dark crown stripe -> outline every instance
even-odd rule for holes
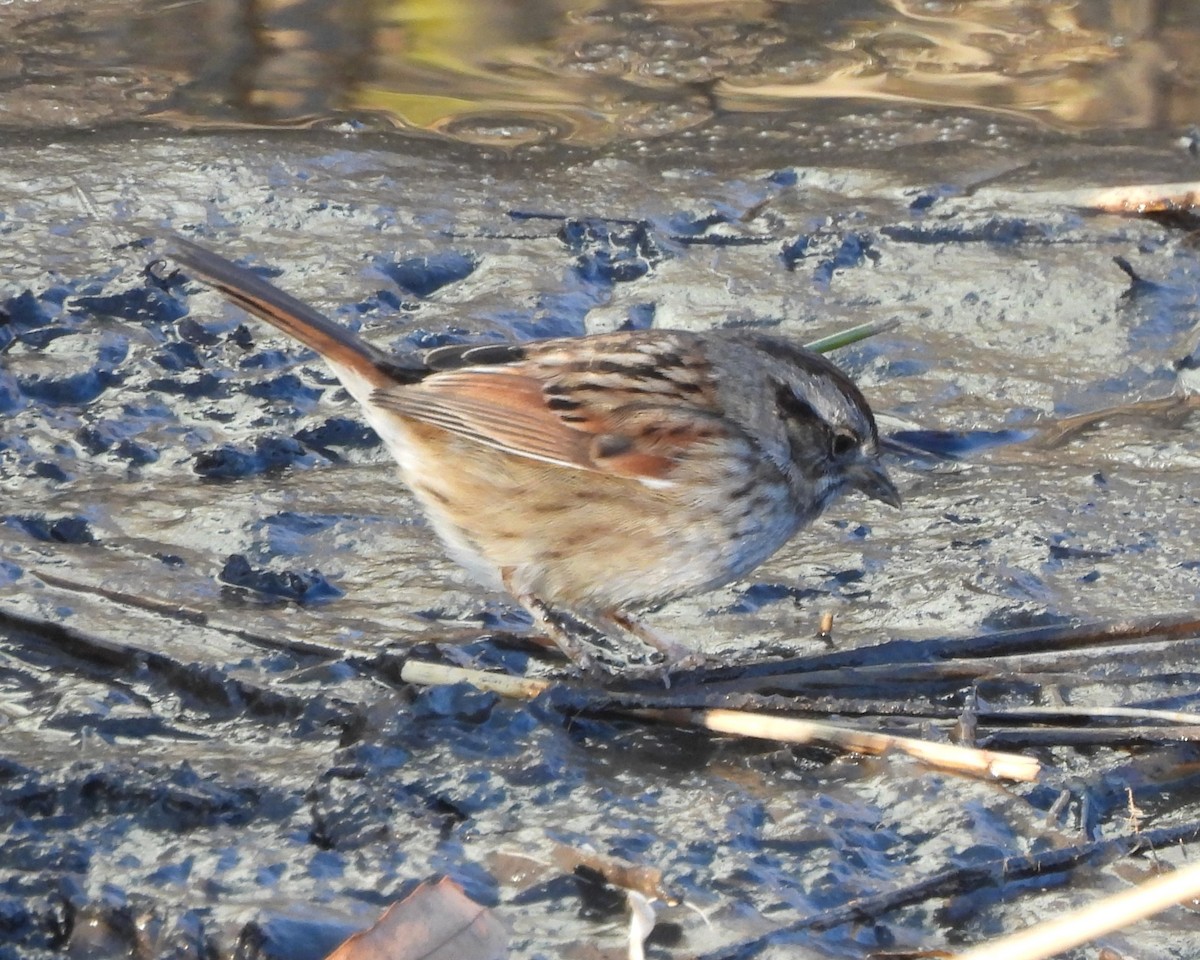
[[[811,422],[820,420],[820,416],[809,402],[797,396],[788,384],[780,383],[776,385],[775,398],[776,405],[781,415],[788,419],[800,422]]]

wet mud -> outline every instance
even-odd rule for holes
[[[524,705],[462,687],[411,688],[398,678],[406,656],[546,671],[542,653],[514,639],[527,625],[507,601],[468,584],[443,556],[375,438],[321,362],[160,264],[156,230],[178,230],[248,264],[376,342],[395,349],[650,326],[762,325],[813,338],[868,320],[900,319],[899,328],[836,354],[877,409],[907,505],[900,514],[857,499],[840,504],[744,582],[658,612],[655,623],[728,663],[830,652],[816,635],[821,612],[834,613],[834,649],[848,652],[893,639],[949,641],[1013,628],[1188,613],[1200,593],[1197,417],[1117,419],[1050,448],[1029,442],[1049,419],[1173,392],[1196,346],[1198,255],[1190,234],[1171,225],[1086,212],[1073,200],[1081,182],[1192,178],[1196,161],[1172,142],[1066,144],[997,125],[990,140],[871,152],[858,163],[816,164],[805,150],[667,143],[650,158],[546,149],[514,154],[325,134],[165,138],[155,133],[12,143],[0,166],[0,957],[319,957],[427,876],[449,875],[511,926],[513,957],[588,955],[581,944],[621,951],[625,926],[620,900],[598,909],[577,880],[549,868],[556,845],[583,846],[661,869],[675,894],[708,915],[673,908],[653,956],[746,955],[731,945],[956,868],[975,878],[877,917],[798,926],[757,955],[864,956],[883,949],[961,947],[1119,887],[1153,865],[1181,863],[1190,853],[1176,843],[1007,885],[1003,861],[1197,821],[1194,744],[1156,741],[1124,748],[1016,744],[1048,763],[1043,783],[1011,788],[929,771],[908,760],[837,757],[580,714],[552,697]],[[1195,646],[1124,647],[1048,670],[1033,660],[981,684],[993,704],[1198,708]],[[1127,956],[1177,958],[1200,952],[1194,914],[1181,909],[1104,942]],[[974,678],[911,694],[878,686],[836,695],[892,696],[906,732],[949,737],[921,708],[961,710],[982,687]],[[1130,261],[1143,281],[1134,284],[1112,258]]]

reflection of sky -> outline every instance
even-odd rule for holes
[[[1197,304],[1200,299],[1200,287],[1188,264],[1182,259],[1162,282],[1142,280],[1132,285],[1122,304],[1122,308],[1138,318],[1129,331],[1130,345],[1135,349],[1154,349],[1166,351],[1200,325],[1200,311]]]

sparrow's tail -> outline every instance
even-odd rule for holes
[[[182,237],[169,236],[166,252],[169,257],[238,306],[275,326],[319,353],[340,375],[342,370],[377,389],[421,379],[429,370],[417,357],[407,358],[389,356],[357,335],[253,273]]]

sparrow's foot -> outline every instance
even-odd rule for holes
[[[557,609],[538,596],[513,592],[514,596],[533,618],[535,629],[552,641],[582,674],[594,680],[603,681],[616,677],[633,680],[653,679],[670,688],[672,676],[703,667],[707,661],[703,654],[654,630],[635,618],[619,610],[606,611],[587,621],[571,611]],[[508,577],[505,586],[511,586]]]
[[[516,596],[518,600],[533,618],[534,628],[550,639],[583,675],[594,680],[603,680],[622,670],[622,663],[610,663],[602,656],[606,652],[603,635],[588,624],[569,614],[556,610],[539,598],[529,594]]]
[[[604,613],[602,618],[605,623],[611,624],[662,654],[671,669],[688,669],[702,665],[705,661],[704,656],[685,644],[678,641],[668,635],[659,632],[625,612],[617,610],[609,610]]]

